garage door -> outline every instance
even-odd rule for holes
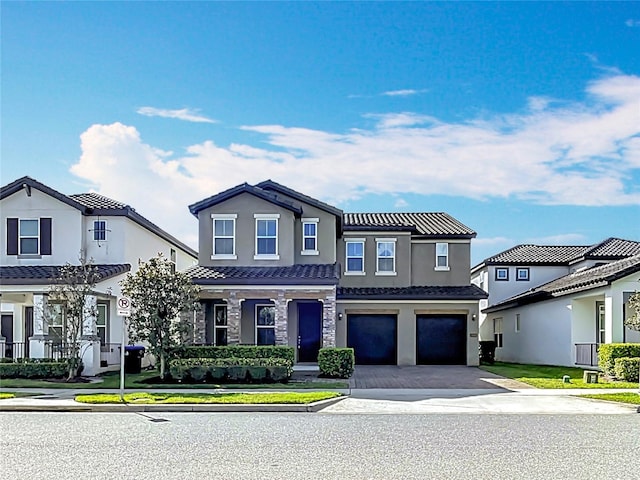
[[[397,315],[383,315],[353,314],[347,316],[347,346],[354,348],[356,364],[371,365],[395,365],[397,361]]]
[[[417,315],[416,320],[416,342],[417,364],[462,365],[466,364],[467,343],[466,338],[466,315]]]

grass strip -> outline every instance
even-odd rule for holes
[[[637,383],[618,381],[610,381],[599,375],[599,383],[584,383],[583,376],[584,369],[573,367],[521,364],[497,362],[493,365],[482,365],[480,368],[484,370],[504,377],[513,379],[537,388],[548,389],[600,389],[623,388],[633,389],[638,387]],[[564,383],[562,377],[566,375],[570,376],[570,383]]]
[[[640,394],[636,393],[628,392],[629,393],[623,393],[599,394],[591,394],[579,395],[582,397],[621,403],[624,403],[636,405],[640,405]]]
[[[340,396],[337,392],[292,392],[246,393],[198,394],[188,394],[176,392],[166,393],[134,392],[123,395],[125,403],[136,404],[307,404]],[[108,404],[121,403],[119,394],[84,394],[75,396],[76,402],[92,404]]]
[[[15,398],[15,394],[11,393],[0,393],[0,400],[5,399]]]

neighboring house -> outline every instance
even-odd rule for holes
[[[120,362],[119,346],[122,338],[121,319],[117,317],[116,299],[120,292],[119,282],[130,271],[135,271],[139,261],[145,261],[161,252],[175,263],[178,270],[183,270],[196,263],[197,253],[140,215],[130,206],[94,193],[65,195],[29,177],[23,177],[0,189],[0,222],[4,231],[0,240],[0,307],[1,313],[0,356],[17,358],[26,357],[39,358],[55,356],[55,347],[64,339],[63,322],[57,317],[46,319],[48,294],[53,280],[59,275],[60,267],[68,263],[77,265],[81,255],[93,261],[101,278],[90,300],[97,306],[97,318],[87,318],[83,330],[83,361],[86,374],[94,374],[106,365]]]
[[[631,294],[640,289],[640,257],[640,242],[615,238],[610,238],[591,246],[554,246],[520,245],[507,250],[485,260],[471,270],[472,282],[489,292],[488,306],[482,302],[480,320],[480,340],[496,340],[496,356],[498,360],[526,363],[597,366],[597,351],[600,343],[638,341],[638,334],[624,327],[624,319],[630,314],[626,305]]]
[[[229,344],[290,345],[296,347],[297,362],[316,362],[319,348],[329,346],[353,346],[358,364],[459,364],[478,365],[477,302],[487,294],[469,282],[470,242],[476,233],[444,213],[390,213],[344,214],[341,210],[269,180],[253,186],[245,183],[191,205],[189,210],[199,220],[199,264],[186,271],[201,288],[203,311],[196,313],[196,343],[224,345]]]

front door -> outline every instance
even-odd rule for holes
[[[322,304],[318,302],[313,303],[298,303],[298,362],[318,362],[318,353],[321,346],[322,316]]]
[[[0,336],[3,336],[5,339],[5,352],[0,352],[2,357],[13,358],[13,349],[14,345],[13,338],[13,315],[3,314],[0,321]]]

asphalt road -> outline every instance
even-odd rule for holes
[[[637,480],[640,476],[640,415],[503,415],[481,414],[374,415],[286,414],[191,414],[0,413],[0,479],[297,479],[525,479]]]

